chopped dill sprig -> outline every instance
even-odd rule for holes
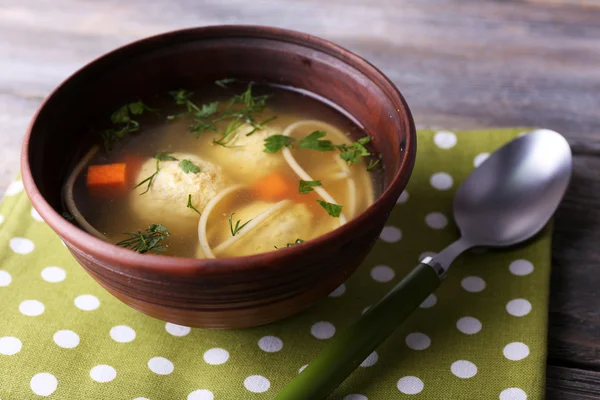
[[[135,233],[124,233],[130,237],[117,243],[118,246],[130,249],[141,254],[149,252],[153,252],[157,254],[161,253],[169,247],[160,243],[170,236],[166,227],[160,224],[152,224],[144,231],[139,231]]]
[[[235,224],[234,226],[233,221],[233,215],[236,213],[232,213],[229,218],[229,224],[232,237],[237,235],[241,229],[242,229],[249,223],[253,220],[251,219],[249,220],[241,225],[240,226],[241,220],[238,220]]]

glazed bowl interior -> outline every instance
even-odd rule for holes
[[[311,292],[296,309],[301,309],[336,286],[348,276],[360,261],[328,263],[338,270],[329,280],[323,266],[342,246],[358,246],[353,257],[362,259],[366,255],[411,174],[416,149],[414,125],[408,107],[394,85],[377,69],[359,57],[327,41],[300,33],[273,28],[245,26],[220,26],[177,31],[142,40],[114,51],[87,65],[68,79],[49,96],[33,120],[23,146],[22,171],[27,192],[40,215],[60,235],[76,258],[97,281],[122,300],[142,311],[160,318],[196,326],[213,326],[178,316],[175,310],[184,306],[206,312],[227,308],[228,300],[215,300],[213,309],[202,302],[234,287],[244,299],[232,307],[243,308]],[[204,260],[137,254],[97,239],[62,218],[61,189],[70,171],[86,149],[99,136],[89,128],[106,119],[113,109],[133,99],[146,99],[176,88],[193,88],[224,77],[280,84],[300,89],[337,106],[372,137],[372,147],[383,157],[382,190],[374,204],[353,220],[332,232],[295,248],[253,256],[224,259]],[[296,275],[296,286],[289,282],[289,291],[276,296],[267,288],[284,283],[280,280],[296,268],[304,268],[303,276]],[[127,283],[119,281],[118,276],[127,276],[131,285],[137,279],[157,282],[155,286],[128,287]],[[160,304],[165,310],[153,313],[142,307],[141,303]],[[246,326],[281,318],[283,312],[258,321],[241,324]],[[266,280],[259,289],[248,282]],[[190,295],[173,293],[173,290],[190,290]],[[188,278],[203,276],[201,284]],[[315,285],[321,272],[324,284]],[[265,289],[264,296],[250,294]],[[319,290],[309,290],[310,285],[319,286]],[[241,270],[252,271],[252,275],[242,274]],[[217,327],[230,327],[226,322]],[[218,284],[227,281],[227,287]]]

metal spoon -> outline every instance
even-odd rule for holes
[[[458,190],[454,199],[454,217],[462,236],[434,257],[427,257],[375,305],[353,326],[334,338],[312,362],[276,396],[276,400],[315,400],[324,399],[338,387],[370,353],[402,323],[443,280],[452,262],[464,251],[476,246],[497,247],[509,246],[529,239],[542,229],[556,210],[567,188],[571,176],[572,164],[571,150],[567,142],[559,133],[546,129],[533,131],[510,142],[492,154],[480,167],[476,168]]]

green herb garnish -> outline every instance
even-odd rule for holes
[[[354,164],[359,162],[361,157],[367,157],[371,155],[368,151],[364,146],[366,144],[370,142],[370,137],[366,136],[353,143],[350,145],[344,145],[346,144],[336,146],[341,152],[340,156],[342,159],[350,164]]]
[[[315,131],[302,139],[301,139],[298,147],[301,149],[311,149],[319,151],[331,151],[335,148],[331,141],[327,140],[321,140],[322,137],[326,136],[326,133],[322,131]]]
[[[291,247],[298,244],[304,243],[304,240],[298,238],[292,243],[288,243],[286,244],[286,248],[289,247]],[[273,246],[277,249],[280,249],[276,246]]]
[[[229,223],[230,229],[232,236],[234,236],[249,223],[253,220],[251,219],[249,220],[240,226],[241,220],[239,220],[235,223],[235,227],[233,224],[233,217],[234,213],[232,213],[229,218]]]
[[[160,161],[178,161],[175,157],[170,156],[170,153],[166,152],[159,152],[154,155],[154,157],[156,160],[156,169],[154,173],[147,178],[138,183],[133,189],[135,189],[146,183],[147,183],[146,190],[139,195],[142,195],[149,191],[154,179],[160,171]]]
[[[190,193],[188,196],[188,200],[187,205],[186,207],[191,209],[197,213],[201,216],[201,214],[199,210],[192,204],[192,198],[191,200],[192,195]]]
[[[154,155],[155,160],[156,159],[162,161],[177,161],[178,159],[170,155],[172,153],[168,152],[159,152]]]
[[[226,79],[216,80],[215,83],[216,85],[221,87],[224,88],[228,88],[228,85],[236,81],[236,79],[232,78],[224,78]]]
[[[200,118],[204,118],[208,117],[217,113],[219,103],[220,102],[216,101],[215,102],[207,103],[208,104],[203,104],[199,111],[197,111],[194,115],[195,117]]]
[[[246,134],[246,136],[250,136],[254,133],[259,130],[265,125],[270,122],[276,119],[278,117],[276,116],[272,116],[261,122],[253,125],[253,130]]]
[[[166,250],[168,246],[159,243],[170,236],[166,227],[160,224],[152,224],[144,231],[139,231],[136,233],[124,233],[130,237],[117,243],[118,246],[130,249],[136,252],[141,253],[153,252],[158,254]]]
[[[113,144],[123,138],[126,134],[138,131],[140,127],[139,122],[133,119],[132,116],[140,115],[147,111],[157,111],[149,107],[140,100],[124,105],[111,114],[110,120],[116,127],[105,130],[102,135],[105,151],[108,153],[112,148]]]
[[[178,165],[185,173],[198,173],[200,172],[200,168],[189,160],[187,159],[182,159]]]
[[[369,172],[373,170],[375,166],[376,166],[380,163],[381,159],[377,158],[379,159],[373,160],[372,159],[367,167],[367,171],[369,171]]]
[[[339,217],[343,206],[332,203],[329,203],[322,200],[316,200],[327,212],[330,216],[335,217]]]
[[[75,218],[71,213],[67,212],[62,212],[62,217],[68,221],[73,221]]]
[[[321,186],[321,181],[317,180],[309,181],[300,180],[299,183],[299,193],[304,194],[306,194],[313,191],[313,187],[320,186]]]
[[[272,135],[264,139],[264,152],[269,153],[275,153],[279,151],[284,147],[292,148],[294,143],[295,139],[291,137],[278,134],[276,135]]]

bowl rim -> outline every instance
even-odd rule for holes
[[[339,236],[350,235],[352,231],[361,229],[385,203],[394,202],[410,178],[416,157],[416,131],[414,121],[406,100],[391,80],[376,67],[360,56],[328,40],[298,31],[269,26],[253,25],[211,25],[170,31],[143,38],[123,45],[94,59],[75,71],[50,92],[34,114],[27,128],[23,141],[20,160],[22,179],[27,194],[32,204],[46,223],[62,238],[75,247],[70,249],[78,253],[83,252],[95,259],[99,258],[104,259],[100,263],[104,268],[115,269],[114,265],[135,269],[160,273],[178,273],[187,274],[191,272],[212,275],[219,275],[246,270],[272,269],[272,264],[285,265],[285,261],[309,251],[324,248]],[[130,52],[135,53],[140,45],[151,45],[151,47],[160,47],[162,41],[167,39],[176,40],[179,35],[196,37],[189,40],[197,40],[234,37],[268,39],[291,43],[321,51],[368,75],[383,91],[382,83],[399,99],[401,105],[396,111],[407,122],[408,130],[404,146],[405,156],[398,170],[386,188],[367,209],[345,224],[333,230],[301,244],[269,252],[246,256],[207,259],[180,257],[152,254],[140,254],[97,238],[84,230],[64,219],[44,198],[34,181],[29,162],[29,154],[31,135],[35,127],[40,113],[51,99],[70,81],[95,64]]]

